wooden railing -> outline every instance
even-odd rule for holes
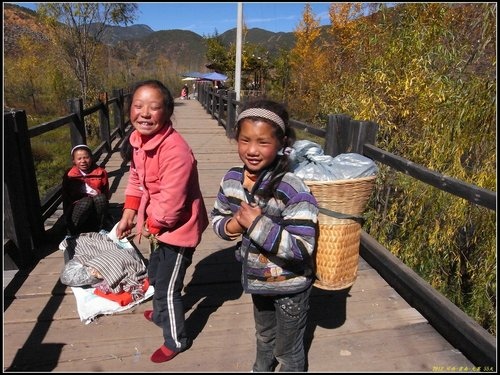
[[[44,222],[57,208],[61,201],[61,186],[54,187],[44,198],[39,199],[30,139],[59,127],[69,125],[71,130],[71,146],[86,143],[85,128],[85,116],[99,111],[100,117],[100,138],[102,142],[93,153],[96,158],[109,151],[113,140],[126,134],[124,103],[127,96],[117,90],[109,101],[106,97],[91,108],[83,109],[81,99],[72,100],[70,106],[71,115],[28,129],[25,111],[4,111],[4,168],[5,172],[4,187],[4,253],[7,247],[13,247],[17,256],[17,264],[21,266],[28,265],[38,257],[33,250],[42,243],[45,235]],[[367,233],[363,231],[361,237],[360,255],[412,306],[416,308],[449,342],[460,350],[476,365],[496,368],[496,339],[483,328],[433,288]],[[320,129],[298,121],[290,120],[291,126],[324,139],[324,152],[333,156],[347,152],[356,152],[442,190],[496,211],[496,193],[440,174],[380,149],[374,146],[378,125],[369,121],[358,121],[344,115],[330,115],[326,129]],[[217,91],[205,83],[197,83],[197,98],[208,113],[224,127],[228,137],[234,138],[236,114],[240,102],[235,100],[235,91]],[[110,126],[110,105],[116,106],[113,112],[114,126]]]
[[[117,138],[123,138],[127,131],[125,121],[125,102],[129,94],[124,94],[122,90],[115,90],[112,98],[108,100],[107,93],[101,94],[99,102],[91,107],[84,109],[82,99],[73,99],[69,101],[69,115],[29,128],[25,111],[21,110],[4,111],[4,166],[5,170],[4,187],[4,256],[13,262],[18,267],[28,267],[38,260],[39,256],[35,253],[36,249],[41,247],[46,239],[44,222],[56,211],[62,200],[61,189],[61,184],[50,189],[44,197],[40,197],[37,183],[35,167],[31,146],[30,139],[64,126],[69,126],[70,132],[69,149],[78,144],[87,144],[86,125],[86,117],[97,112],[99,116],[99,132],[98,136],[101,143],[92,151],[94,160],[98,160],[103,154],[111,152],[111,144]]]
[[[360,254],[410,305],[418,310],[443,337],[460,350],[477,366],[496,369],[496,338],[425,281],[367,233],[362,230],[360,249]],[[326,154],[334,156],[348,152],[359,153],[432,186],[492,210],[496,212],[496,192],[491,191],[438,173],[374,146],[378,125],[369,121],[356,121],[345,115],[330,115],[326,129],[321,129],[290,119],[291,126],[324,139],[324,150]],[[227,136],[233,138],[235,133],[235,120],[238,107],[241,103],[235,100],[235,93],[231,91],[215,91],[210,85],[200,84],[198,88],[198,99],[207,111],[220,125],[225,127]]]

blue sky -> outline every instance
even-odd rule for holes
[[[237,2],[203,2],[197,3],[177,2],[167,2],[163,3],[137,3],[139,7],[138,16],[134,24],[146,24],[155,31],[176,29],[189,30],[203,36],[213,35],[216,31],[220,34],[237,26]],[[260,28],[274,32],[292,32],[299,25],[306,2],[290,2],[286,3],[268,2],[243,2],[243,17],[247,28]],[[321,25],[329,25],[328,10],[330,2],[310,2],[314,13]],[[36,3],[24,3],[14,3],[35,10]]]
[[[227,3],[174,3],[152,4],[143,3],[139,4],[141,16],[136,22],[146,24],[156,31],[171,29],[179,29],[190,30],[201,35],[214,34],[216,29],[219,34],[237,26],[237,2]],[[306,3],[267,3],[243,2],[243,19],[248,28],[260,28],[275,32],[291,32],[299,23]],[[329,3],[311,3],[313,10],[317,17],[322,15],[326,24],[329,24],[328,13]]]

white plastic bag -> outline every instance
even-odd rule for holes
[[[377,174],[378,169],[373,160],[357,153],[346,153],[338,155],[335,158],[329,155],[325,155],[323,150],[319,144],[306,140],[301,140],[295,142],[289,156],[292,163],[292,167],[295,174],[304,180],[315,181],[328,181],[366,177]]]

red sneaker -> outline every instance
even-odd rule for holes
[[[153,353],[151,357],[151,361],[156,363],[160,363],[168,361],[174,358],[178,353],[171,350],[164,345],[163,345]]]
[[[143,312],[145,318],[150,321],[154,321],[152,319],[153,314],[153,310],[145,310],[144,313]]]

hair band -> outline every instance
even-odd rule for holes
[[[92,153],[91,149],[89,148],[90,147],[84,144],[79,144],[81,145],[77,145],[72,148],[70,155],[73,156],[74,151],[80,148],[83,148],[87,150],[91,153]]]
[[[258,117],[266,119],[271,121],[275,123],[285,132],[285,126],[284,122],[282,118],[272,111],[266,109],[260,108],[250,108],[240,113],[237,119],[237,122],[244,118],[251,117]]]

